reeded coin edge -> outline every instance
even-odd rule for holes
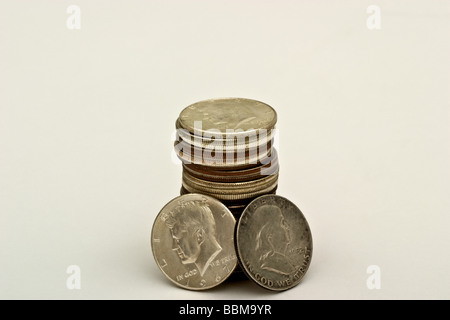
[[[275,181],[273,184],[263,189],[259,189],[254,191],[250,191],[245,193],[227,194],[219,193],[213,193],[209,192],[207,195],[215,198],[219,200],[228,201],[238,200],[242,200],[264,195],[277,188],[278,184],[278,181]],[[185,184],[185,181],[182,181],[182,185],[188,192],[193,193],[206,194],[207,191],[202,191],[194,188],[189,185]]]
[[[273,181],[277,181],[279,176],[279,170],[270,175],[266,175],[253,180],[246,181],[232,182],[220,182],[210,181],[202,179],[195,177],[186,171],[182,171],[182,179],[186,181],[190,185],[197,188],[208,191],[210,190],[221,191],[220,193],[228,193],[229,191],[233,191],[230,193],[235,193],[235,191],[240,191],[244,192],[249,189],[256,190],[264,187],[273,183]]]

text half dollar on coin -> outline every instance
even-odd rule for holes
[[[164,206],[155,219],[151,234],[151,245],[154,258],[162,273],[175,284],[183,288],[193,290],[205,290],[216,286],[223,282],[231,275],[237,264],[237,260],[234,241],[235,218],[226,206],[219,201],[206,195],[192,193],[176,197]]]
[[[281,291],[289,289],[299,284],[309,267],[311,261],[313,248],[311,231],[307,221],[303,214],[295,204],[283,197],[276,195],[263,195],[252,201],[244,210],[237,224],[235,240],[239,263],[249,278],[264,288],[276,291]]]

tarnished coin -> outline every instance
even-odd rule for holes
[[[236,248],[241,267],[251,279],[261,286],[270,290],[281,291],[289,289],[297,285],[301,280],[307,271],[311,261],[313,247],[311,231],[305,217],[297,206],[285,198],[275,195],[263,195],[252,201],[244,210],[237,224],[236,233]]]
[[[202,290],[214,287],[223,282],[233,271],[237,264],[237,260],[234,243],[235,218],[226,206],[219,201],[209,196],[198,194],[186,194],[177,197],[164,206],[157,216],[154,222],[151,235],[151,245],[155,261],[164,275],[174,283],[182,288],[194,290]]]
[[[265,186],[261,186],[257,188],[251,188],[244,190],[243,189],[235,191],[224,193],[220,191],[216,193],[209,191],[201,190],[191,186],[183,180],[182,183],[183,187],[187,192],[192,193],[199,193],[206,194],[219,200],[224,201],[237,201],[246,199],[255,198],[262,195],[270,193],[278,187],[278,180],[273,181],[271,185]]]
[[[279,170],[279,164],[276,150],[274,147],[272,150],[271,160],[267,163],[254,167],[240,170],[217,170],[199,165],[183,163],[183,171],[188,172],[192,176],[196,178],[213,182],[240,182],[256,180],[265,176],[273,174]]]
[[[182,176],[183,182],[188,185],[194,188],[203,192],[207,192],[223,194],[228,194],[243,193],[254,192],[272,185],[278,181],[278,171],[271,175],[264,176],[261,178],[250,181],[238,182],[213,182],[197,178],[189,174],[187,171],[183,171]]]
[[[266,164],[272,160],[272,150],[274,150],[271,140],[262,147],[258,147],[251,150],[247,149],[239,151],[226,151],[219,148],[208,150],[203,148],[199,148],[192,145],[185,141],[174,141],[174,151],[178,158],[185,164],[194,164],[213,168],[216,170],[225,170],[234,169],[236,170],[253,167],[263,164]]]
[[[176,125],[176,141],[184,141],[196,147],[208,149],[218,149],[232,151],[239,151],[245,149],[254,149],[263,144],[267,144],[275,138],[277,132],[276,128],[262,129],[255,128],[253,131],[249,129],[244,131],[231,128],[226,130],[229,133],[222,133],[222,131],[211,129],[205,132],[198,132],[196,135],[181,126],[178,118]],[[198,124],[203,123],[203,120],[198,119]]]

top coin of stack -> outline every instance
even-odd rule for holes
[[[206,100],[195,103],[182,110],[176,122],[177,136],[175,143],[175,152],[183,164],[183,177],[181,194],[190,193],[199,193],[209,195],[222,201],[235,214],[240,213],[250,201],[259,196],[265,194],[275,193],[277,187],[279,166],[276,151],[273,146],[277,116],[275,111],[271,106],[259,101],[241,98],[223,98]]]

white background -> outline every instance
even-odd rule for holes
[[[11,1],[0,1],[0,299],[450,299],[449,255],[450,195],[450,113],[450,1],[214,1]],[[172,135],[179,112],[186,106],[197,101],[217,97],[241,97],[257,99],[273,106],[278,114],[280,173],[278,193],[297,204],[309,221],[315,243],[311,267],[298,287],[276,295],[248,281],[227,283],[209,291],[197,292],[180,289],[167,280],[157,267],[151,254],[150,233],[155,216],[168,201],[179,194],[182,168],[171,161]],[[81,290],[68,290],[66,267],[77,264],[81,269]],[[81,8],[81,30],[67,29],[67,6],[74,4]],[[368,266],[379,265],[381,272],[381,289],[369,290],[366,284]],[[381,11],[381,30],[367,29],[368,5],[378,5]]]

